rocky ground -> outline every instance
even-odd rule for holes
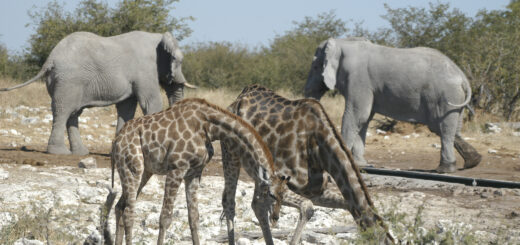
[[[80,119],[83,140],[92,152],[89,156],[57,156],[44,153],[52,120],[48,107],[0,107],[0,245],[31,240],[35,244],[42,244],[50,241],[54,244],[67,244],[82,243],[90,234],[96,234],[96,227],[99,223],[100,208],[108,194],[107,187],[110,183],[109,156],[110,144],[115,128],[113,109],[107,108],[87,109]],[[430,181],[368,175],[363,175],[380,213],[387,217],[395,234],[404,239],[413,235],[425,237],[429,231],[435,234],[431,239],[445,239],[449,233],[457,239],[465,239],[477,243],[520,244],[520,190],[474,187]],[[423,130],[415,129],[399,134],[372,130],[367,140],[367,157],[376,167],[434,169],[439,162],[438,138]],[[510,131],[505,131],[493,134],[477,133],[468,135],[466,139],[484,155],[482,164],[471,170],[459,171],[454,175],[520,181],[520,138]],[[220,203],[223,184],[221,174],[220,157],[218,153],[206,169],[199,188],[201,238],[204,244],[219,244],[212,239],[226,231],[225,222],[220,222],[221,207]],[[138,202],[136,223],[134,227],[135,243],[154,243],[158,230],[158,220],[162,202],[163,182],[162,177],[154,177],[145,188]],[[253,185],[243,173],[237,192],[237,231],[256,231],[260,230],[250,206]],[[191,244],[183,186],[181,186],[176,201],[174,221],[166,236],[168,242],[178,244]],[[355,225],[348,211],[316,207],[316,213],[307,226],[308,230],[315,228],[350,227]],[[303,244],[348,244],[357,239],[357,230],[348,229],[343,233],[333,233],[306,232]],[[278,226],[274,230],[288,231],[293,229],[298,217],[298,211],[284,206]],[[84,168],[78,167],[79,160],[92,156],[97,162],[96,167]],[[241,238],[240,244],[263,244],[263,240]],[[276,244],[287,244],[287,238],[276,239]],[[110,220],[111,231],[115,232],[113,213]],[[116,191],[121,188],[116,180]]]

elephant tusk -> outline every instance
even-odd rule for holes
[[[185,87],[193,89],[197,89],[198,87],[194,85],[187,83],[189,82],[184,82],[186,83],[183,83]]]

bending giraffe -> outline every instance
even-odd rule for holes
[[[171,224],[174,201],[178,188],[184,178],[189,220],[193,244],[199,244],[198,231],[198,204],[196,194],[203,168],[209,161],[213,154],[212,141],[219,140],[223,142],[232,143],[234,147],[228,150],[233,154],[237,155],[242,166],[255,182],[255,187],[252,207],[262,229],[266,244],[273,244],[272,236],[269,227],[268,213],[273,205],[273,197],[279,204],[285,183],[284,179],[275,177],[272,157],[267,147],[251,125],[235,115],[201,99],[186,99],[176,103],[164,111],[134,119],[126,123],[114,141],[112,151],[112,170],[117,167],[122,187],[122,194],[116,206],[116,237],[115,244],[122,244],[123,234],[127,244],[132,244],[132,230],[136,200],[142,189],[153,174],[166,175],[164,199],[160,217],[158,244],[163,244],[165,232]],[[229,224],[233,225],[232,219]]]
[[[364,229],[375,226],[381,226],[386,232],[386,236],[380,239],[386,243],[394,243],[394,239],[384,224],[382,219],[375,211],[374,206],[357,166],[353,161],[351,153],[346,147],[320,103],[313,99],[288,100],[259,85],[251,85],[246,87],[228,109],[253,125],[269,147],[273,156],[278,174],[290,177],[287,184],[292,192],[286,191],[283,197],[283,205],[300,208],[300,217],[290,244],[295,244],[299,242],[303,228],[313,214],[313,204],[324,207],[348,209],[360,227]],[[327,188],[329,181],[327,173],[332,177],[342,194],[336,193]],[[222,156],[224,165],[229,166],[238,165],[230,162],[236,161],[226,154]],[[222,144],[222,153],[226,152],[229,146]],[[279,207],[271,217],[278,217]],[[226,193],[234,193],[235,190],[225,190]]]

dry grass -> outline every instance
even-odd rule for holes
[[[51,99],[47,92],[45,84],[42,82],[36,82],[36,83],[29,85],[25,87],[6,92],[0,92],[0,106],[4,107],[5,106],[13,107],[21,105],[33,107],[42,106],[50,106]],[[12,80],[13,79],[0,78],[0,88],[12,87],[20,83],[20,81]]]
[[[43,82],[37,82],[25,87],[7,92],[0,92],[0,107],[14,107],[22,105],[32,107],[44,106],[50,108],[50,98]],[[197,97],[206,99],[208,101],[224,108],[231,104],[238,95],[240,91],[233,91],[225,89],[212,89],[201,88],[197,89],[185,89],[185,98]],[[337,126],[341,125],[341,119],[344,109],[344,97],[339,95],[333,96],[328,92],[320,101],[323,105],[326,111],[330,117]],[[485,122],[496,122],[503,121],[503,119],[489,114],[478,112],[472,121],[468,121],[464,123],[463,133],[473,135],[482,132]],[[21,82],[10,79],[0,78],[0,87],[10,87],[18,84]],[[300,95],[296,95],[287,90],[279,90],[277,93],[289,99],[295,99],[304,98]],[[112,115],[116,114],[114,106],[110,106],[103,111]],[[400,123],[400,127],[415,129],[418,128],[410,124]],[[168,102],[166,96],[162,94],[164,108],[168,108]],[[141,116],[142,112],[139,108],[135,116]],[[376,116],[376,119],[381,119],[383,116]],[[373,121],[370,127],[375,126]]]

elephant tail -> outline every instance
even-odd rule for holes
[[[466,93],[466,97],[465,101],[461,104],[454,104],[448,101],[448,104],[455,107],[460,107],[469,106],[469,103],[471,99],[472,94],[471,85],[470,87],[469,82],[466,78],[465,81],[463,84],[463,89]]]
[[[50,64],[46,62],[36,76],[25,82],[9,88],[0,88],[0,91],[8,91],[23,87],[37,81],[47,74],[47,72],[51,70],[53,66],[53,65]]]

